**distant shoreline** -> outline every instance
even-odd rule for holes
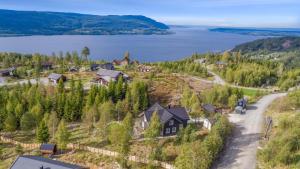
[[[291,29],[285,28],[279,29],[273,28],[275,29],[271,29],[249,28],[212,28],[208,30],[214,32],[231,33],[243,35],[262,36],[275,36],[273,37],[280,36],[300,36],[300,29]]]

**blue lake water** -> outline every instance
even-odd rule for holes
[[[125,52],[129,51],[132,58],[136,59],[142,62],[174,60],[190,56],[194,53],[218,52],[230,49],[239,44],[257,39],[262,37],[215,32],[211,32],[205,27],[178,27],[170,29],[176,34],[164,35],[83,35],[70,35],[48,36],[37,36],[15,37],[0,37],[0,52],[38,53],[48,54],[71,51],[80,51],[84,46],[88,46],[91,51],[90,59],[97,59],[112,60],[118,58],[122,58]]]

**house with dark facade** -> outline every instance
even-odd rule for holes
[[[101,85],[107,85],[112,81],[117,81],[121,76],[124,80],[128,80],[129,79],[128,75],[124,74],[123,72],[119,71],[112,70],[100,69],[97,73],[96,78],[93,79],[93,82],[98,84]]]
[[[48,77],[49,81],[55,83],[53,84],[57,84],[60,80],[63,80],[64,83],[66,81],[66,77],[65,76],[61,74],[51,73]]]
[[[113,63],[106,63],[102,64],[91,64],[90,68],[92,72],[93,71],[96,71],[100,69],[113,70],[115,70]]]
[[[149,126],[153,113],[156,112],[160,120],[161,126],[162,124],[161,132],[161,136],[169,136],[176,135],[179,131],[182,128],[186,127],[189,119],[190,119],[187,112],[185,108],[181,107],[171,107],[165,108],[160,105],[161,104],[156,103],[153,105],[147,110],[143,113],[142,128],[145,129]]]
[[[49,62],[44,62],[41,64],[41,68],[44,70],[49,70],[53,69],[53,63]]]
[[[102,69],[111,70],[115,70],[114,65],[111,63],[107,63],[103,64],[100,64],[100,68]]]
[[[11,67],[11,68],[0,70],[0,76],[14,76],[14,71],[17,69],[15,67]]]
[[[88,168],[84,167],[67,163],[59,161],[46,158],[37,156],[25,155],[21,156],[20,156],[15,160],[10,168],[11,169],[86,169]]]

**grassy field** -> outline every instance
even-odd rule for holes
[[[277,100],[269,107],[265,115],[272,118],[273,122],[271,132],[267,133],[268,139],[261,140],[261,145],[262,149],[258,153],[258,169],[296,169],[300,168],[300,159],[299,136],[299,127],[300,111],[294,109],[290,106],[290,102],[289,102],[286,97]]]

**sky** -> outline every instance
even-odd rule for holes
[[[26,10],[41,11],[48,11],[71,12],[91,14],[102,15],[143,15],[165,23],[171,25],[198,25],[217,26],[240,27],[251,27],[274,28],[300,28],[300,0],[0,0],[0,9]]]

